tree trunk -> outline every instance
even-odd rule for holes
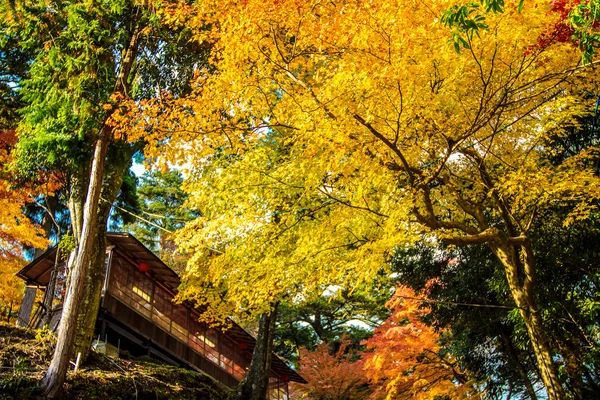
[[[539,311],[535,311],[521,310],[521,315],[525,321],[534,350],[535,357],[547,392],[549,400],[560,400],[565,399],[565,394],[558,378],[557,369],[552,359],[552,353],[542,326],[542,321]]]
[[[499,326],[498,331],[507,352],[510,361],[513,366],[517,371],[521,377],[526,388],[529,396],[533,400],[537,400],[537,396],[534,388],[528,375],[527,370],[523,366],[517,355],[517,352],[509,336],[505,330],[504,326]]]
[[[73,228],[77,249],[74,263],[69,272],[68,289],[58,330],[58,339],[52,360],[48,369],[41,382],[41,388],[43,396],[50,399],[56,398],[62,389],[75,339],[78,319],[78,309],[83,297],[87,271],[91,258],[97,232],[98,215],[98,206],[100,198],[109,142],[113,130],[105,123],[102,127],[94,148],[94,154],[92,160],[87,191],[83,190],[87,175],[81,175],[78,179],[74,177],[73,190],[80,190],[79,195],[86,198],[83,209],[79,208],[79,204],[69,204],[72,213]],[[138,52],[141,21],[137,21],[121,63],[119,73],[115,83],[114,92],[127,96],[131,72]]]
[[[311,325],[315,331],[320,340],[321,340],[325,342],[329,341],[325,337],[325,331],[322,324],[321,312],[317,310],[314,315],[314,321]]]
[[[78,310],[76,330],[73,353],[81,353],[81,359],[85,360],[90,350],[90,346],[95,326],[101,298],[101,290],[104,276],[103,269],[105,257],[104,255],[106,247],[106,225],[102,225],[98,217],[98,228],[96,234],[93,239],[93,247],[84,286],[84,294]]]
[[[131,162],[131,157],[138,149],[138,145],[129,145],[124,141],[114,143],[108,154],[108,164],[104,171],[104,176],[101,186],[101,195],[103,200],[97,209],[96,219],[98,226],[93,238],[93,252],[90,257],[90,263],[85,281],[83,301],[77,317],[76,336],[74,344],[76,352],[81,352],[84,359],[89,353],[91,341],[100,304],[101,294],[105,273],[106,225],[112,204],[121,186],[124,174]],[[115,87],[114,92],[118,93],[127,94],[129,90],[129,79],[138,50],[141,27],[138,23],[132,33],[130,41],[125,53]],[[70,207],[76,214],[80,209],[81,197],[75,192]],[[81,219],[77,218],[73,227],[76,239],[82,236],[77,234],[80,230],[77,225]]]
[[[101,294],[105,278],[106,268],[105,264],[106,256],[106,239],[107,223],[112,205],[121,187],[124,175],[131,164],[131,160],[135,147],[125,143],[119,143],[111,147],[107,160],[102,187],[101,195],[102,199],[98,207],[97,222],[98,227],[94,239],[94,244],[84,288],[84,295],[80,305],[77,326],[77,330],[74,347],[74,354],[81,353],[83,361],[89,353],[101,299]]]
[[[547,391],[549,400],[565,400],[565,394],[558,378],[557,368],[552,359],[552,353],[542,325],[542,319],[534,297],[533,288],[535,280],[535,273],[534,256],[528,242],[520,246],[523,257],[522,261],[516,248],[508,243],[495,243],[489,244],[504,266],[507,279],[512,296],[524,321],[531,341],[539,371]]]
[[[263,400],[267,397],[271,367],[273,347],[273,341],[277,311],[277,304],[275,304],[270,314],[262,314],[259,323],[259,328],[256,346],[253,352],[250,368],[247,376],[240,384],[237,395],[237,400]]]
[[[97,227],[96,213],[98,208],[103,173],[111,130],[107,125],[101,129],[100,136],[95,145],[88,191],[84,208],[81,235],[81,240],[73,266],[70,272],[69,286],[63,307],[62,317],[58,329],[58,337],[53,357],[49,367],[41,382],[42,393],[45,398],[52,399],[57,397],[60,393],[66,376],[76,331],[75,331],[79,305],[82,298],[85,278],[94,242],[94,238]]]
[[[69,190],[68,206],[71,219],[71,226],[75,243],[75,248],[78,248],[80,242],[83,222],[83,211],[85,203],[87,190],[85,183],[90,172],[88,168],[82,168],[78,173],[72,175]]]
[[[565,364],[565,369],[567,374],[569,378],[569,387],[572,397],[577,400],[581,400],[585,398],[584,393],[585,384],[583,380],[583,366],[581,362],[575,357],[574,353],[567,349],[567,355],[564,360]]]

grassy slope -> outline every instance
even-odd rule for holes
[[[88,360],[76,374],[69,372],[62,399],[108,400],[135,399],[144,400],[172,399],[177,400],[189,399],[218,400],[228,400],[231,395],[231,390],[204,374],[188,370],[155,363],[120,359],[112,360],[93,352]],[[50,335],[33,331],[18,328],[0,323],[0,400],[35,399],[37,392],[37,385],[51,359],[53,339]]]

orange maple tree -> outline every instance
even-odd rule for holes
[[[373,337],[363,343],[367,350],[364,360],[364,371],[374,388],[371,399],[432,399],[436,397],[458,399],[466,398],[475,399],[479,397],[465,373],[458,368],[456,359],[446,352],[441,352],[442,348],[439,342],[440,334],[421,320],[428,310],[421,307],[422,302],[412,289],[404,286],[398,286],[393,297],[387,304],[393,311],[391,316],[376,330]]]
[[[11,159],[10,150],[17,140],[14,131],[0,132],[0,211],[0,261],[0,312],[3,317],[10,319],[11,312],[20,302],[24,286],[22,281],[15,277],[15,273],[23,266],[23,246],[28,246],[36,248],[42,248],[49,243],[42,235],[40,228],[32,223],[23,213],[23,208],[27,202],[31,200],[32,192],[24,188],[14,188],[12,184],[12,178],[7,166]]]
[[[310,351],[304,347],[300,348],[300,364],[299,373],[309,382],[305,384],[295,384],[291,386],[291,399],[338,400],[366,399],[368,380],[363,370],[364,364],[363,359],[353,360],[358,355],[348,349],[350,342],[346,340],[342,342],[338,350],[331,355],[328,343],[320,343],[314,351]]]

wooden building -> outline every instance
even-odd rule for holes
[[[231,328],[223,331],[198,321],[199,313],[189,304],[176,304],[172,302],[180,282],[178,275],[134,237],[127,233],[107,233],[107,271],[96,329],[96,337],[136,356],[148,355],[171,364],[201,370],[229,387],[234,387],[243,379],[250,364],[252,352],[256,343],[253,337],[231,320]],[[54,264],[56,248],[47,251],[16,274],[27,282],[28,287],[37,287],[44,290],[48,284]],[[275,355],[273,355],[269,394],[268,399],[281,400],[288,398],[288,381],[307,383],[304,379]],[[65,268],[64,263],[57,268],[58,278],[55,290],[56,305],[50,326],[55,329],[60,317],[61,301],[64,294]],[[35,316],[29,325],[36,325]]]

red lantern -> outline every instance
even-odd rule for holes
[[[281,375],[281,380],[284,382],[288,382],[289,380],[289,376],[284,374],[285,375]]]
[[[240,349],[242,349],[243,350],[248,349],[248,344],[244,342],[240,342],[239,345]]]
[[[149,269],[149,265],[147,263],[143,262],[140,262],[138,266],[139,271],[143,272],[147,272]]]

